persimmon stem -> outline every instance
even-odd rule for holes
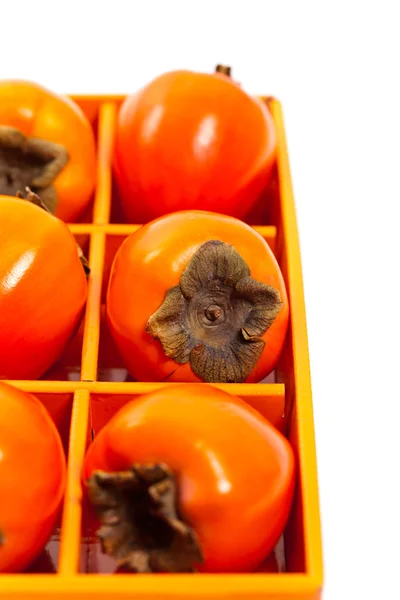
[[[222,73],[228,76],[229,77],[231,77],[231,67],[226,65],[218,64],[215,69],[215,72],[218,73]]]
[[[280,311],[282,303],[278,289],[251,278],[249,267],[234,247],[218,240],[211,240],[202,245],[195,253],[182,273],[179,285],[168,290],[164,302],[150,318],[147,324],[147,332],[161,343],[165,354],[180,364],[189,363],[195,374],[208,383],[238,383],[246,380],[262,354],[265,344],[262,336],[272,324]]]
[[[87,482],[89,498],[102,524],[98,532],[103,552],[115,558],[119,567],[124,567],[135,572],[193,572],[198,564],[202,563],[202,555],[194,530],[180,519],[178,509],[176,480],[171,470],[164,464],[149,464],[145,465],[135,465],[128,471],[109,473],[96,470]]]

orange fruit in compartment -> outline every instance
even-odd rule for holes
[[[224,215],[199,211],[183,211],[162,217],[144,226],[127,238],[118,250],[112,267],[107,296],[107,316],[110,329],[126,367],[134,378],[139,381],[230,382],[258,382],[273,370],[283,347],[288,324],[288,303],[285,285],[279,266],[267,242],[252,228],[240,220]],[[200,349],[207,353],[205,368],[197,367],[199,360],[196,354]],[[166,315],[167,304],[173,295]]]
[[[28,186],[43,197],[47,204],[54,204],[54,213],[64,221],[72,222],[78,219],[87,207],[94,189],[96,174],[96,152],[94,136],[91,125],[78,105],[70,99],[56,94],[35,83],[16,80],[0,81],[0,194],[14,195]],[[25,175],[21,176],[16,166],[22,161]]]
[[[218,389],[198,384],[166,387],[131,401],[121,408],[94,439],[86,455],[83,476],[87,483],[91,500],[104,518],[101,531],[105,552],[116,557],[118,566],[127,565],[140,570],[177,571],[195,569],[206,572],[243,572],[255,569],[271,552],[283,530],[289,513],[294,486],[294,457],[289,442],[269,422],[242,400]],[[167,533],[168,523],[172,529]]]
[[[156,78],[137,93],[127,97],[121,106],[117,126],[115,146],[115,173],[123,209],[129,222],[143,223],[167,213],[179,210],[200,209],[223,213],[242,218],[250,211],[269,181],[275,160],[276,136],[274,124],[267,105],[259,99],[250,96],[226,75],[199,73],[188,71],[173,71]]]
[[[59,434],[52,420],[43,405],[33,396],[0,382],[0,572],[14,572],[23,569],[40,553],[47,541],[56,523],[64,491],[66,466],[64,452]]]
[[[41,208],[23,199],[0,196],[0,236],[2,243],[0,250],[0,379],[35,379],[41,376],[59,357],[78,326],[86,300],[87,290],[86,276],[78,255],[78,249],[74,238],[64,223]]]

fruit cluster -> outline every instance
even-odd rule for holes
[[[135,572],[235,572],[256,570],[273,549],[284,528],[290,511],[295,479],[294,455],[288,441],[260,414],[239,398],[206,384],[260,382],[274,370],[284,347],[289,317],[288,296],[280,267],[267,242],[246,221],[273,177],[277,137],[267,104],[247,94],[230,76],[229,69],[219,66],[214,74],[178,71],[161,75],[137,93],[126,97],[119,110],[113,154],[113,174],[125,222],[143,224],[121,244],[113,261],[106,296],[105,310],[108,330],[132,379],[166,383],[161,390],[128,402],[97,435],[88,450],[82,472],[82,484],[101,524],[98,534],[104,552],[116,558],[117,565]],[[96,180],[96,144],[91,122],[74,102],[29,82],[8,81],[0,83],[0,380],[32,380],[43,378],[59,359],[82,322],[91,274],[89,265],[69,226],[89,217]],[[66,459],[57,429],[40,401],[7,382],[0,384],[0,573],[23,570],[44,546],[58,518],[65,487]],[[35,518],[23,520],[31,505],[35,505]]]

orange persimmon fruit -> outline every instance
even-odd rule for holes
[[[76,221],[87,208],[93,193],[96,174],[96,155],[94,135],[90,124],[79,106],[69,98],[54,93],[35,83],[17,80],[0,81],[0,194],[13,196],[29,187],[38,194],[49,209],[62,220],[70,222]]]
[[[166,73],[153,80],[141,90],[125,99],[120,110],[117,124],[114,167],[123,210],[129,222],[143,223],[167,213],[179,210],[198,209],[224,213],[243,219],[253,207],[271,178],[276,154],[276,131],[268,106],[260,99],[249,95],[227,75],[227,70],[220,66],[221,73],[209,74],[182,70]]]
[[[258,382],[274,369],[283,347],[287,330],[289,309],[285,283],[278,264],[267,242],[250,226],[239,220],[228,216],[202,211],[182,211],[161,217],[142,227],[123,242],[114,259],[106,299],[107,318],[110,330],[125,364],[133,378],[140,381],[223,382]]]
[[[117,559],[117,566],[126,566],[135,571],[181,572],[196,570],[206,572],[243,572],[256,569],[270,554],[283,530],[290,511],[295,479],[294,455],[289,442],[260,414],[239,398],[205,384],[174,384],[130,401],[120,409],[96,436],[88,450],[84,464],[83,477],[89,496],[102,526],[98,532],[104,551]]]
[[[32,395],[0,382],[0,572],[17,572],[25,568],[42,551],[56,523],[64,493],[66,466],[65,456],[60,437],[55,425],[47,411],[38,399]]]
[[[28,192],[28,200],[0,195],[0,379],[38,379],[58,359],[79,324],[86,300],[87,290],[87,280],[79,249],[73,236],[65,223],[33,202],[41,202],[36,195]]]

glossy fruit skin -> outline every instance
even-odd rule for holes
[[[49,414],[37,398],[27,393],[0,382],[0,529],[2,540],[0,547],[0,572],[16,572],[23,569],[40,553],[47,541],[55,525],[59,513],[65,486],[66,461],[59,434]]]
[[[0,81],[0,125],[5,125],[19,129],[24,135],[64,145],[69,154],[69,162],[54,181],[58,202],[55,215],[67,222],[74,222],[79,218],[89,203],[95,186],[96,170],[96,150],[93,132],[90,124],[78,105],[68,97],[56,94],[33,82],[14,80]]]
[[[37,379],[57,360],[79,323],[86,300],[87,290],[86,276],[79,258],[76,242],[66,225],[60,220],[38,207],[25,200],[0,195],[0,237],[2,241],[0,251],[0,379]]]
[[[136,94],[126,98],[120,110],[117,127],[115,147],[115,172],[124,212],[129,222],[144,223],[161,215],[178,210],[197,209],[219,212],[242,218],[249,212],[268,183],[275,160],[276,136],[273,120],[265,103],[249,95],[225,75],[199,73],[188,71],[174,71],[158,77]]]
[[[180,211],[160,218],[144,226],[125,240],[116,254],[112,268],[107,294],[106,305],[107,318],[110,330],[126,367],[137,381],[163,381],[198,382],[202,381],[192,370],[189,363],[180,365],[166,356],[160,342],[152,338],[146,331],[146,325],[149,318],[163,303],[167,290],[178,284],[182,272],[197,249],[208,240],[220,240],[234,246],[248,264],[253,278],[278,288],[284,305],[271,326],[262,337],[265,342],[265,349],[246,382],[258,382],[273,370],[282,350],[288,325],[289,309],[285,284],[277,262],[266,241],[248,225],[237,219],[228,216],[202,211]]]
[[[184,521],[195,530],[205,559],[199,570],[209,572],[241,572],[255,569],[270,553],[282,532],[290,510],[294,484],[294,457],[289,442],[261,415],[240,399],[215,388],[198,384],[166,387],[151,394],[133,400],[120,409],[96,437],[88,451],[84,466],[85,481],[96,469],[110,472],[128,469],[134,463],[165,462],[177,475],[179,511]]]

